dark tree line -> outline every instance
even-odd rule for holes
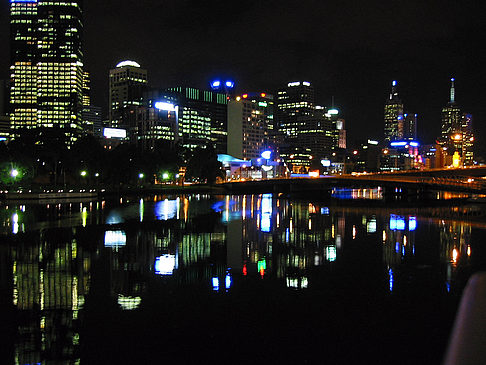
[[[186,179],[206,183],[214,183],[216,177],[221,175],[221,165],[217,160],[217,156],[212,147],[199,148],[192,152],[178,145],[174,146],[162,139],[156,142],[153,149],[148,150],[129,144],[123,144],[111,149],[104,148],[98,139],[92,136],[86,136],[79,139],[68,149],[66,137],[62,130],[50,128],[23,131],[20,137],[6,144],[0,143],[0,184],[4,186],[57,186],[72,186],[81,185],[114,187],[122,185],[145,185],[160,181],[175,181],[181,166],[187,166]]]

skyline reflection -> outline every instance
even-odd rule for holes
[[[470,269],[485,228],[472,221],[437,219],[438,211],[330,206],[316,202],[283,199],[270,194],[261,195],[153,197],[76,204],[10,206],[2,207],[2,244],[0,248],[0,288],[4,298],[0,310],[13,306],[23,319],[15,325],[16,336],[9,353],[13,364],[39,363],[49,358],[67,364],[78,363],[83,356],[81,347],[84,305],[100,301],[121,312],[142,310],[153,301],[154,288],[198,288],[214,295],[236,295],[242,287],[262,282],[296,291],[319,291],[325,288],[341,288],[363,286],[366,290],[379,292],[383,295],[394,295],[427,287],[442,295],[461,292],[463,283],[456,280],[458,274]],[[37,221],[37,216],[45,216],[43,223]],[[444,208],[441,214],[455,208]]]

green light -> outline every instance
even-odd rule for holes
[[[87,175],[87,171],[81,171],[80,175],[84,177]]]
[[[165,180],[169,178],[169,174],[167,173],[163,173],[162,178]]]
[[[267,102],[259,102],[259,104],[258,105],[262,107],[267,107],[268,103],[267,105]]]

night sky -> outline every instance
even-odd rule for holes
[[[440,110],[448,102],[450,78],[456,77],[456,99],[463,110],[473,113],[477,139],[480,143],[486,139],[485,117],[486,61],[485,51],[486,15],[481,1],[439,1],[429,0],[389,1],[307,0],[295,1],[127,0],[87,0],[85,4],[85,64],[92,74],[93,104],[103,106],[105,115],[108,102],[108,70],[123,59],[133,59],[147,69],[151,86],[182,86],[205,87],[214,76],[234,78],[238,92],[257,91],[271,92],[290,81],[305,80],[314,83],[318,105],[330,106],[332,96],[346,118],[349,141],[362,140],[367,137],[382,138],[383,124],[383,106],[393,80],[398,80],[400,94],[407,112],[419,114],[419,137],[425,143],[433,142],[440,132]],[[8,78],[9,56],[8,0],[2,0],[0,7],[0,78]]]

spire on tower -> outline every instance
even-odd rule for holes
[[[450,97],[450,103],[453,104],[455,103],[455,79],[453,78],[451,78],[451,82]]]
[[[390,100],[393,100],[398,98],[397,83],[396,79],[395,81],[394,79],[392,82],[392,87],[390,95]]]

